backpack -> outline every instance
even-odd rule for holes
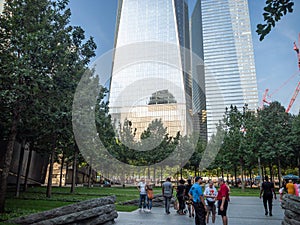
[[[154,197],[153,190],[152,189],[148,189],[147,194],[148,199],[153,199]]]

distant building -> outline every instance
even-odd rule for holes
[[[216,132],[216,125],[223,117],[225,111],[225,107],[236,106],[242,111],[244,105],[248,104],[249,111],[258,109],[258,96],[254,55],[248,6],[248,0],[201,0],[203,38],[198,41],[203,44],[203,50],[205,66],[205,88],[206,100],[208,137]]]

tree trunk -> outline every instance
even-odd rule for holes
[[[147,178],[150,179],[150,166],[148,166],[147,169]]]
[[[281,165],[279,157],[278,160],[278,173],[279,187],[283,186],[282,185],[281,176],[282,178]]]
[[[3,213],[5,210],[5,200],[7,188],[7,180],[9,173],[14,147],[15,141],[17,134],[17,125],[20,117],[16,110],[14,110],[14,119],[13,117],[10,133],[8,139],[8,141],[6,151],[4,157],[4,163],[2,167],[2,171],[0,177],[0,213]]]
[[[180,178],[182,181],[183,177],[183,169],[181,167],[180,172]]]
[[[298,176],[300,179],[300,153],[298,156]]]
[[[65,153],[63,150],[63,154],[61,162],[60,172],[60,176],[59,187],[62,187],[62,183],[63,173],[63,169],[65,161]]]
[[[69,192],[74,193],[75,189],[76,181],[76,176],[77,160],[77,146],[75,143],[74,156],[72,168],[73,169],[72,172],[72,178],[71,191]]]
[[[156,185],[156,167],[154,167],[153,175],[154,185],[155,187]]]
[[[48,178],[47,186],[46,197],[51,198],[52,192],[52,180],[53,170],[54,158],[55,150],[55,146],[56,145],[52,146],[52,151],[50,155],[49,169]]]
[[[250,180],[250,187],[252,190],[252,169],[249,170]]]
[[[263,174],[262,176],[261,162],[260,157],[258,157],[258,167],[260,179],[260,186],[259,184],[261,190],[262,181],[262,178]]]
[[[29,153],[27,161],[25,176],[24,185],[24,192],[26,192],[28,188],[28,180],[31,163],[32,155],[33,149],[32,151],[33,146],[33,142],[31,140],[29,143]]]
[[[274,181],[273,176],[274,178],[273,173],[273,169],[271,161],[269,164],[270,174],[270,179],[272,183]]]
[[[92,171],[92,157],[90,160],[88,174],[89,172],[88,177],[88,186],[90,189],[91,185]]]
[[[16,188],[15,196],[18,198],[20,193],[20,186],[22,170],[24,157],[25,149],[26,139],[23,139],[21,143],[21,146],[19,159],[17,175]]]
[[[227,178],[227,182],[229,182],[229,173],[227,169],[226,174]]]
[[[68,177],[68,173],[69,169],[68,171],[69,165],[69,163],[67,159],[66,165],[66,169],[65,182],[65,187],[67,185]]]
[[[242,192],[246,191],[245,190],[244,176],[243,165],[243,161],[244,160],[240,159],[240,166],[241,178],[241,182]]]
[[[160,175],[160,184],[162,187],[162,181],[163,171],[163,167],[161,165],[161,167],[160,170],[161,168]]]
[[[237,178],[237,167],[235,164],[234,169],[235,183],[235,187],[238,187]]]

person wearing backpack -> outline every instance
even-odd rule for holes
[[[173,195],[173,189],[172,185],[171,180],[170,178],[167,178],[165,182],[162,185],[162,192],[165,202],[165,210],[166,214],[170,214],[170,205],[171,199]]]
[[[149,180],[148,179],[146,187],[147,195],[147,206],[148,212],[151,212],[152,208],[152,201],[154,197],[153,188]]]
[[[265,211],[265,215],[267,216],[268,214],[269,213],[269,216],[272,216],[272,210],[273,192],[274,194],[274,199],[276,199],[276,194],[274,188],[274,183],[270,182],[268,176],[265,176],[265,182],[262,183],[262,186],[260,194],[260,198],[261,198],[263,194],[263,203]],[[268,208],[269,206],[269,212],[268,212]],[[267,208],[267,204],[268,202],[268,207]]]

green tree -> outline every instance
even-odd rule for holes
[[[5,130],[3,137],[7,142],[7,147],[1,174],[0,197],[0,212],[4,211],[6,187],[6,179],[8,175],[14,144],[20,132],[20,125],[35,127],[41,127],[45,129],[38,129],[38,136],[44,136],[43,140],[52,141],[51,149],[55,150],[61,133],[64,133],[65,129],[70,122],[72,96],[75,90],[76,84],[80,77],[80,72],[94,54],[95,44],[91,38],[85,43],[81,42],[85,39],[82,28],[69,26],[70,10],[66,8],[68,0],[57,1],[37,0],[18,0],[16,1],[6,1],[3,13],[0,18],[0,59],[1,63],[0,72],[0,95],[4,116],[0,119],[6,119],[1,124]],[[26,112],[34,112],[30,115]]]
[[[284,107],[280,103],[276,102],[272,102],[269,106],[267,106],[262,110],[258,112],[260,127],[260,136],[263,141],[260,147],[259,152],[261,156],[263,164],[272,168],[272,164],[277,164],[278,170],[278,178],[281,182],[281,173],[282,165],[286,165],[286,158],[290,158],[293,157],[293,153],[291,143],[291,119],[290,115],[286,113]]]
[[[293,156],[291,160],[296,167],[298,167],[298,175],[300,178],[300,114],[299,114],[293,118],[292,127],[292,133],[291,135],[293,152]]]

